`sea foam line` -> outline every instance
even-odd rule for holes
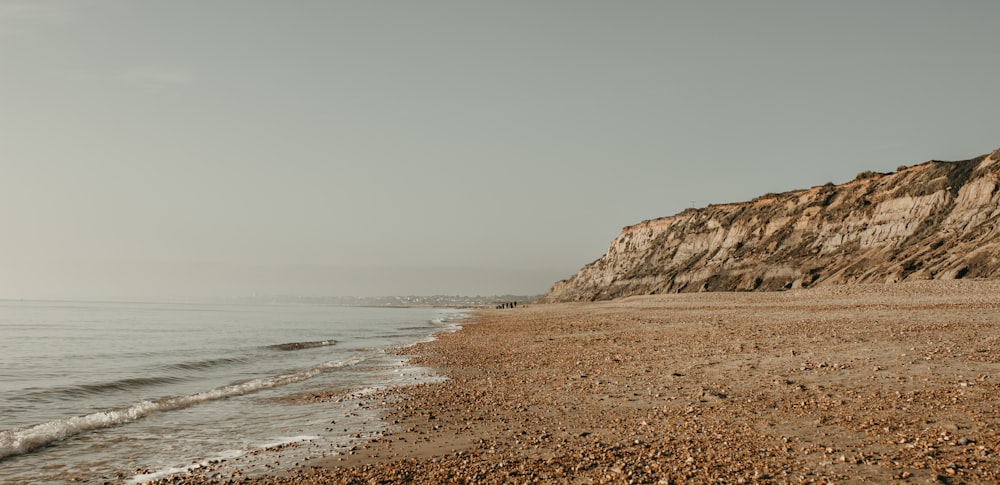
[[[179,473],[191,471],[210,466],[213,461],[236,459],[246,454],[240,450],[229,450],[212,459],[208,459],[182,467],[171,467],[147,473],[135,475],[125,483],[129,485],[140,484],[156,480]]]
[[[331,369],[354,365],[363,361],[365,357],[358,356],[347,360],[326,362],[312,367],[302,372],[255,379],[246,382],[234,384],[195,394],[142,401],[127,407],[112,409],[90,414],[51,421],[31,426],[0,431],[0,462],[8,457],[27,453],[73,436],[96,430],[130,423],[156,412],[176,410],[211,401],[233,397],[307,380]]]

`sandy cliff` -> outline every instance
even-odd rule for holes
[[[602,300],[634,295],[700,291],[769,290],[862,282],[893,282],[918,279],[952,279],[995,276],[1000,265],[1000,242],[998,224],[1000,213],[1000,149],[991,154],[960,162],[932,161],[887,174],[866,172],[847,184],[832,184],[778,194],[768,194],[748,202],[711,206],[645,222],[624,228],[603,257],[586,266],[570,279],[557,282],[545,297],[546,301]]]

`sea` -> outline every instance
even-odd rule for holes
[[[276,473],[315,459],[342,454],[385,430],[377,390],[443,379],[431,370],[408,364],[409,357],[390,350],[433,339],[437,333],[457,330],[466,313],[459,309],[358,307],[309,304],[105,302],[0,300],[0,483],[143,483],[177,474],[216,470],[223,476],[261,472]]]

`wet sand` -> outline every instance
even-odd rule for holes
[[[957,281],[835,287],[775,293],[712,293],[640,297],[611,302],[545,305],[483,311],[463,330],[406,350],[419,355],[414,362],[437,369],[450,380],[389,391],[375,400],[384,403],[389,431],[340,454],[307,462],[291,473],[272,476],[178,475],[160,483],[823,483],[827,482],[996,483],[1000,473],[1000,283]]]

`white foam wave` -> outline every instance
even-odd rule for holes
[[[193,471],[226,461],[237,459],[247,455],[247,451],[237,450],[228,450],[210,459],[206,459],[184,466],[169,467],[135,475],[128,480],[126,484],[135,485],[157,480],[181,473]],[[291,444],[317,440],[322,437],[314,435],[299,435],[301,436],[283,437],[256,445],[256,449],[265,450],[282,447]]]
[[[140,484],[156,480],[180,473],[196,470],[200,468],[207,467],[216,461],[233,459],[244,455],[245,452],[238,450],[230,450],[219,455],[213,459],[204,460],[184,467],[175,467],[167,468],[148,473],[140,474],[134,476],[126,482],[129,485]]]
[[[468,318],[469,314],[462,312],[458,312],[450,314],[431,319],[430,322],[435,325],[455,325],[451,322]]]
[[[276,440],[260,444],[257,446],[262,449],[280,447],[289,444],[316,440],[321,438],[320,436],[310,435],[300,435],[300,436],[276,438]]]
[[[441,327],[443,332],[455,332],[462,329],[462,326],[457,322],[469,318],[469,315],[465,313],[457,313],[434,319],[431,322]]]
[[[319,364],[301,372],[255,379],[246,382],[234,384],[195,394],[143,401],[127,407],[108,410],[91,414],[52,421],[32,426],[0,431],[0,461],[8,457],[26,453],[79,434],[130,423],[156,412],[168,411],[186,408],[201,403],[238,396],[262,390],[290,384],[310,379],[328,370],[360,363],[365,358],[360,356],[341,361],[332,361]]]

